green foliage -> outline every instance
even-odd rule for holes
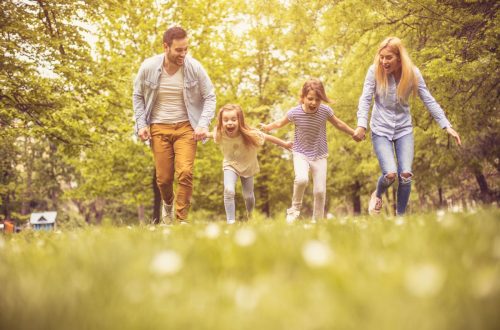
[[[150,219],[153,194],[151,152],[133,137],[132,82],[143,59],[162,52],[162,34],[169,26],[182,25],[190,34],[190,53],[202,63],[214,83],[219,107],[227,103],[238,103],[243,107],[248,122],[254,127],[282,116],[295,104],[303,82],[311,76],[321,78],[334,102],[332,106],[337,116],[354,128],[358,101],[365,75],[379,42],[388,35],[396,35],[404,40],[415,63],[421,70],[432,93],[462,137],[465,146],[460,150],[434,122],[419,100],[412,101],[412,111],[415,128],[415,180],[412,209],[441,206],[443,200],[469,200],[498,201],[499,182],[498,55],[498,3],[494,1],[436,1],[376,2],[364,0],[318,1],[126,1],[8,1],[0,3],[0,130],[1,146],[0,211],[8,218],[12,212],[25,216],[35,209],[52,208],[65,212],[76,207],[87,223],[117,218],[116,223]],[[353,212],[357,200],[364,206],[380,172],[369,139],[357,144],[340,132],[329,128],[328,135],[330,152],[327,193],[329,210],[341,214]],[[288,153],[267,143],[259,154],[261,172],[256,178],[257,209],[267,215],[281,215],[290,202],[293,182],[293,167]],[[198,148],[192,210],[223,216],[221,156],[216,146],[211,142]],[[273,134],[286,139],[293,138],[293,127],[289,126]],[[311,194],[306,194],[305,214],[311,204]],[[240,198],[236,203],[243,214],[243,206]]]

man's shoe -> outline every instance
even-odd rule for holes
[[[163,202],[162,203],[162,223],[167,225],[171,225],[173,222],[174,217],[173,210],[173,205],[168,205]]]
[[[379,214],[381,212],[383,201],[382,203],[382,199],[377,197],[376,195],[376,191],[375,190],[372,194],[369,202],[368,213],[371,215]]]

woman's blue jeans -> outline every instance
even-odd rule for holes
[[[390,179],[386,176],[391,173],[397,174],[398,179],[397,202],[397,214],[401,215],[405,213],[411,191],[412,171],[412,166],[414,154],[414,141],[413,132],[394,140],[390,140],[386,137],[377,135],[372,132],[372,142],[382,173],[378,180],[376,193],[377,197],[381,198],[388,188],[394,183],[395,179]],[[400,174],[407,173],[411,175],[406,178]]]

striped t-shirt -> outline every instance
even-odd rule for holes
[[[293,151],[301,154],[312,160],[328,157],[328,150],[326,136],[326,123],[328,119],[334,115],[333,110],[327,105],[321,104],[316,112],[312,113],[305,113],[301,104],[288,111],[287,116],[290,121],[295,124],[295,129]]]

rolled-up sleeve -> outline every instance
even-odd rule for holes
[[[374,70],[373,64],[369,69],[366,75],[362,94],[359,99],[357,115],[358,123],[357,121],[357,126],[367,128],[368,124],[368,119],[370,106],[372,102],[375,91],[376,85]]]
[[[215,114],[216,104],[216,97],[214,87],[208,75],[202,66],[200,65],[198,69],[198,77],[200,86],[200,90],[203,101],[203,108],[200,119],[198,123],[198,127],[208,128]]]
[[[133,104],[135,124],[135,133],[137,134],[139,130],[147,125],[146,120],[144,92],[143,89],[144,76],[144,72],[143,67],[141,67],[134,81],[133,92]]]
[[[434,98],[429,91],[423,78],[421,73],[418,68],[415,68],[415,73],[417,77],[418,83],[418,93],[420,98],[428,110],[441,128],[452,127],[446,116],[443,110]]]

